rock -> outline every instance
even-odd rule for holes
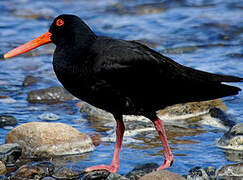
[[[219,139],[216,143],[218,146],[224,149],[240,150],[242,151],[243,149],[243,123],[239,123],[234,126]]]
[[[16,118],[10,115],[0,115],[0,128],[4,127],[5,126],[13,126],[17,125],[18,122]]]
[[[204,168],[206,169],[199,167],[195,167],[191,169],[187,175],[184,175],[184,177],[188,180],[211,180],[216,179],[216,168],[212,167]]]
[[[73,100],[76,98],[73,96],[63,88],[61,87],[49,87],[51,88],[37,90],[31,91],[28,93],[28,97],[27,98],[28,102],[33,103],[45,103],[50,104],[63,102],[69,100]]]
[[[159,117],[165,121],[170,121],[184,119],[188,119],[190,122],[190,118],[198,117],[205,114],[209,113],[210,109],[216,107],[224,111],[226,110],[226,106],[225,105],[220,99],[216,99],[216,100],[205,101],[195,102],[191,102],[182,104],[178,104],[171,106],[169,106],[162,110],[160,110],[157,112]]]
[[[60,117],[57,115],[53,113],[43,113],[45,114],[41,114],[39,117],[41,120],[54,121],[59,119]]]
[[[7,143],[9,144],[4,144],[0,146],[0,161],[4,162],[7,166],[13,166],[18,158],[20,157],[22,152],[22,148],[16,143]]]
[[[146,175],[139,179],[140,180],[185,180],[184,178],[179,175],[169,171],[165,170],[161,170],[159,171],[155,171]]]
[[[57,179],[78,179],[83,173],[84,175],[83,169],[85,169],[79,166],[74,164],[69,164],[71,165],[67,165],[63,166],[56,170],[52,176]]]
[[[3,175],[7,172],[5,164],[1,161],[0,162],[0,175]],[[1,178],[0,177],[0,179],[1,179]]]
[[[148,164],[143,164],[136,167],[130,172],[125,176],[131,180],[136,180],[153,171],[157,171],[156,170],[159,166],[158,164],[152,163],[146,163]]]
[[[106,180],[129,180],[129,179],[123,176],[116,173],[110,173]]]
[[[26,123],[19,126],[15,128],[10,132],[6,136],[6,143],[18,143],[23,147],[24,151],[24,155],[30,156],[28,155],[34,156],[40,158],[56,156],[61,155],[66,155],[77,154],[92,151],[94,150],[94,146],[91,139],[88,135],[82,133],[68,125],[61,123],[34,122],[29,122],[31,123]]]
[[[38,180],[43,178],[44,177],[49,176],[53,174],[54,170],[55,169],[53,164],[49,162],[33,162],[29,163],[20,167],[11,177],[11,180],[27,180],[34,179]]]
[[[162,110],[157,111],[157,115],[164,121],[166,122],[177,121],[183,119],[190,119],[188,120],[189,122],[191,117],[192,118],[207,114],[210,110],[211,109],[216,107],[224,111],[226,108],[225,104],[219,99],[215,99],[217,100],[206,101],[196,102],[191,102],[183,104],[178,104],[171,106],[169,106]],[[101,109],[95,107],[85,102],[79,104],[80,108],[80,112],[85,112],[89,116],[95,119],[107,120],[112,121],[110,120],[114,120],[114,118],[112,114]],[[138,116],[124,116],[124,119],[133,120],[131,121],[138,119]],[[142,118],[145,119],[147,118]]]
[[[209,109],[209,114],[203,116],[199,122],[201,124],[205,125],[209,125],[213,127],[214,127],[227,131],[231,128],[236,124],[233,117],[227,114],[223,111],[220,109],[216,107]]]
[[[22,85],[25,86],[23,87],[29,86],[36,83],[37,82],[37,78],[36,78],[32,76],[26,76]]]
[[[219,179],[227,179],[242,180],[243,178],[243,163],[239,163],[235,164],[232,164],[226,165],[217,170],[217,175]]]
[[[95,179],[100,180],[107,180],[107,179],[109,175],[111,173],[105,170],[98,170],[96,171],[92,171],[84,174],[84,176],[80,179],[83,180],[97,180]]]

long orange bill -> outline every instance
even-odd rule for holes
[[[1,56],[0,58],[5,59],[7,59],[24,53],[36,48],[40,46],[51,42],[51,38],[49,38],[53,35],[49,32],[46,32],[46,33],[35,39],[20,46],[2,55]]]

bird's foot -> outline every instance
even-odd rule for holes
[[[117,173],[119,168],[120,167],[115,166],[111,164],[110,166],[104,165],[99,165],[86,168],[84,171],[87,172],[98,170],[106,170],[110,172]]]
[[[170,167],[173,163],[173,159],[174,160],[172,155],[172,158],[168,160],[165,160],[163,164],[159,167],[158,166],[157,171],[160,170],[166,169]]]

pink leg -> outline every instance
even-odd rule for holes
[[[174,158],[172,153],[169,147],[167,139],[164,128],[163,122],[158,118],[157,119],[153,121],[155,127],[158,133],[164,149],[164,163],[158,168],[156,169],[159,170],[165,169],[171,166],[173,162]]]
[[[85,171],[86,172],[97,170],[106,170],[110,172],[118,172],[119,166],[119,160],[121,148],[123,136],[124,134],[125,128],[124,124],[122,120],[117,120],[116,135],[116,140],[114,153],[112,163],[111,162],[110,166],[104,165],[99,165],[87,168]]]

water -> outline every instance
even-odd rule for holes
[[[0,49],[1,53],[5,52],[46,32],[53,18],[60,14],[69,13],[81,16],[98,35],[107,35],[117,38],[141,40],[157,50],[172,58],[178,62],[188,66],[212,72],[229,74],[243,77],[243,1],[239,0],[167,0],[160,1],[156,0],[122,0],[62,0],[58,1],[48,0],[33,1],[29,0],[0,0]],[[79,113],[74,101],[52,105],[30,104],[26,101],[27,93],[31,90],[49,87],[55,85],[60,85],[53,72],[51,63],[54,46],[46,45],[24,56],[20,56],[0,63],[0,95],[6,95],[14,99],[16,103],[0,103],[0,113],[12,114],[19,120],[18,124],[35,121],[41,121],[38,116],[43,113],[50,112],[57,114],[62,118],[58,122],[66,123],[86,133],[92,133],[96,131]],[[225,158],[225,154],[214,144],[217,138],[221,137],[222,133],[210,131],[209,127],[204,127],[205,132],[197,133],[193,136],[176,137],[171,143],[176,162],[168,170],[184,175],[190,168],[197,166],[205,167],[210,166],[218,167],[231,162]],[[119,173],[127,173],[136,165],[147,162],[155,162],[162,164],[161,147],[142,148],[136,149],[130,146],[124,146],[122,150],[120,168]],[[114,143],[103,143],[85,160],[88,165],[103,163],[108,164],[111,160],[113,152]],[[243,92],[239,96],[223,98],[228,108],[228,112],[234,116],[237,123],[243,122]],[[36,85],[29,87],[22,87],[22,83],[27,74],[41,78]],[[11,130],[0,128],[0,144],[4,143],[5,135]],[[238,87],[243,88],[243,83],[235,83]],[[104,137],[107,133],[101,133]]]

